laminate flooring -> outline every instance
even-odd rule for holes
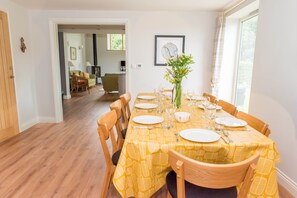
[[[46,123],[38,124],[10,139],[4,142],[0,143],[0,197],[18,197],[22,198],[49,197],[99,197],[105,171],[105,159],[102,151],[97,132],[97,119],[106,112],[109,111],[109,104],[118,98],[119,94],[103,94],[99,86],[90,90],[90,94],[87,92],[75,93],[70,100],[64,100],[63,104],[64,114],[64,121],[60,123]],[[108,197],[120,197],[115,188],[111,185]]]

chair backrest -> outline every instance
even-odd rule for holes
[[[115,111],[117,115],[117,120],[115,125],[116,127],[118,138],[117,137],[117,142],[118,148],[122,148],[122,146],[124,141],[122,135],[122,125],[121,121],[122,117],[122,103],[120,99],[117,100],[111,104],[110,103],[110,108],[111,110],[115,110]]]
[[[265,136],[269,137],[269,136],[271,132],[271,131],[268,127],[264,134]]]
[[[258,153],[245,160],[244,161],[232,164],[211,164],[197,161],[189,158],[173,150],[169,150],[169,162],[171,166],[177,175],[177,193],[179,198],[185,197],[185,186],[184,182],[185,180],[195,185],[207,188],[214,188],[218,189],[231,187],[236,186],[242,183],[242,185],[238,195],[238,197],[242,198],[246,196],[249,190],[255,171],[257,162],[259,158],[259,154]]]
[[[227,102],[223,100],[218,100],[217,103],[219,106],[222,106],[222,109],[228,113],[235,116],[237,112],[237,107],[232,104]]]
[[[106,142],[109,138],[111,139],[112,147],[112,154],[116,152],[118,149],[118,148],[114,134],[113,127],[115,126],[117,119],[117,115],[115,111],[116,110],[113,110],[100,117],[97,122],[98,126],[98,132],[100,140],[104,154],[106,161],[106,162],[108,165],[112,165],[111,155],[110,154],[107,143]]]
[[[209,97],[209,101],[212,103],[215,103],[216,101],[216,97],[208,93],[204,92],[203,95],[205,97]]]
[[[238,113],[237,111],[236,117],[240,119],[245,120],[248,124],[249,125],[258,131],[265,135],[266,132],[268,128],[268,124],[267,124],[261,120],[249,114],[239,111]]]
[[[131,115],[130,106],[129,108],[129,103],[131,99],[131,95],[128,91],[128,93],[126,93],[120,96],[121,101],[123,106],[122,110],[123,110],[124,124],[125,128],[129,127],[128,126],[128,123]]]

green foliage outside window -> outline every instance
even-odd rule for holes
[[[108,40],[107,38],[108,46],[108,50],[125,50],[125,34],[108,34],[107,36]]]

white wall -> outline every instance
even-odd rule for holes
[[[85,34],[85,57],[86,61],[90,62],[92,66],[93,64],[94,66],[93,50],[93,39],[92,34]]]
[[[127,69],[129,74],[128,82],[130,86],[130,91],[134,96],[141,91],[151,91],[160,84],[169,85],[164,79],[165,67],[158,67],[154,66],[154,35],[186,35],[185,52],[193,54],[196,63],[192,66],[193,71],[188,78],[183,81],[184,89],[198,87],[200,91],[209,89],[210,83],[212,57],[214,32],[215,24],[216,12],[146,12],[120,11],[41,11],[35,10],[31,12],[31,18],[34,41],[33,45],[36,53],[34,57],[39,71],[48,75],[41,77],[37,77],[37,98],[40,102],[38,108],[39,115],[43,117],[53,118],[55,116],[54,107],[51,67],[50,45],[49,34],[49,19],[54,18],[69,18],[73,17],[78,18],[120,18],[127,19],[129,23],[129,29],[127,30],[128,54],[130,62]],[[143,69],[132,69],[129,65],[140,63],[143,65]]]
[[[8,13],[8,17],[9,23],[11,44],[13,63],[15,78],[16,96],[19,122],[20,132],[35,124],[38,122],[36,99],[35,78],[35,68],[32,60],[33,54],[30,26],[28,22],[29,17],[27,10],[7,0],[0,0],[0,10]],[[27,48],[26,52],[22,53],[20,49],[20,37],[24,37]],[[37,75],[45,75],[44,73],[40,73],[38,69]]]
[[[105,33],[98,33],[96,39],[97,37],[97,51],[98,65],[101,66],[101,76],[104,76],[106,72],[107,73],[116,73],[121,72],[120,69],[120,61],[122,60],[126,60],[126,51],[108,51],[107,48],[107,34]],[[93,45],[92,34],[86,34],[86,60],[90,62],[93,66]],[[110,30],[110,34],[114,32],[114,30]]]
[[[106,72],[107,73],[115,73],[120,72],[120,62],[121,60],[125,60],[125,54],[126,52],[121,50],[119,51],[108,51],[107,48],[107,36],[106,34],[104,35],[100,35],[97,37],[98,41],[97,39],[98,45],[97,43],[98,49],[98,65],[102,66],[101,67],[101,75],[104,76]]]
[[[297,91],[297,27],[296,23],[297,15],[297,0],[287,0],[283,1],[275,0],[262,0],[260,3],[260,8],[256,46],[255,59],[252,84],[250,106],[250,113],[255,115],[268,122],[272,131],[271,138],[275,141],[280,153],[281,161],[278,167],[284,174],[290,178],[291,190],[294,189],[295,196],[297,196],[297,173],[296,169],[297,161]],[[280,178],[280,181],[284,181],[284,178]]]
[[[66,54],[67,59],[65,60],[70,61],[74,64],[74,65],[73,69],[71,66],[71,70],[77,70],[86,71],[85,56],[85,36],[84,34],[76,33],[65,33],[66,43],[67,44],[65,47],[67,50],[67,56]],[[70,47],[72,47],[76,48],[76,52],[77,56],[75,60],[72,60],[70,54]],[[83,46],[83,48],[80,48],[80,46]],[[66,66],[68,65],[67,63]]]

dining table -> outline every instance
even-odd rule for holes
[[[113,178],[113,184],[122,197],[150,197],[166,184],[166,175],[172,170],[168,161],[168,153],[171,148],[186,156],[196,160],[208,163],[223,164],[228,164],[243,161],[258,152],[260,156],[253,181],[249,191],[248,197],[253,198],[266,197],[279,197],[276,168],[276,164],[280,159],[278,151],[275,142],[271,139],[265,136],[248,125],[239,127],[226,127],[223,129],[229,133],[227,134],[220,133],[220,139],[214,142],[207,143],[190,141],[181,137],[180,132],[187,129],[204,129],[209,125],[209,121],[205,115],[204,109],[198,107],[200,102],[199,101],[191,102],[185,97],[183,97],[181,107],[175,110],[178,112],[186,112],[190,113],[190,119],[186,122],[171,121],[173,127],[168,128],[163,127],[163,123],[152,125],[142,125],[133,121],[135,116],[148,115],[159,116],[165,118],[164,122],[168,122],[168,117],[166,111],[158,111],[155,109],[145,110],[134,107],[133,108],[129,122],[126,136],[119,160]],[[153,97],[155,93],[139,93],[138,96],[153,96],[145,100],[141,97],[136,97],[134,105],[142,103],[150,103],[157,104]],[[216,117],[234,117],[221,109],[216,112]],[[171,99],[163,99],[164,109],[172,102]]]

